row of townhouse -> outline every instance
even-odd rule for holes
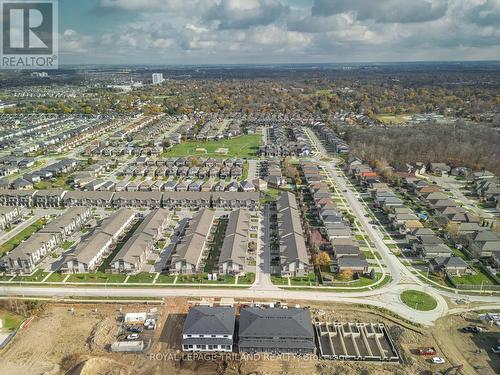
[[[331,147],[332,147],[334,152],[341,154],[349,154],[349,147],[346,142],[339,137],[330,127],[323,123],[316,123],[313,128],[318,135]]]
[[[243,175],[243,167],[237,166],[230,167],[226,166],[203,167],[195,166],[190,167],[186,166],[177,167],[176,165],[170,167],[164,166],[140,166],[127,168],[123,173],[123,175],[138,177],[148,177],[155,178],[172,177],[177,178],[184,177],[204,179],[209,177],[225,179],[229,177],[238,178]]]
[[[157,192],[153,191],[147,192],[138,192],[82,191],[66,191],[57,189],[29,191],[11,189],[0,191],[0,206],[33,207],[68,207],[77,206],[117,208],[123,207],[150,208],[204,208],[233,209],[244,208],[255,210],[259,204],[259,192]]]
[[[102,221],[94,230],[73,249],[66,254],[61,271],[69,273],[87,273],[96,270],[113,249],[113,248],[119,240],[128,230],[132,224],[136,219],[136,214],[131,210],[123,208],[115,212],[110,216]]]
[[[301,167],[304,178],[308,185],[308,188],[314,201],[314,205],[318,217],[323,226],[324,235],[331,244],[331,249],[333,253],[332,262],[330,266],[331,271],[339,273],[346,271],[350,271],[354,274],[362,275],[369,272],[369,265],[363,253],[360,249],[359,245],[345,219],[338,210],[336,204],[331,197],[332,194],[331,187],[324,179],[320,172],[319,168],[313,162],[303,161]]]
[[[260,162],[260,174],[266,183],[271,187],[277,188],[287,183],[287,181],[282,174],[281,165],[281,159],[267,159]]]
[[[0,230],[4,230],[9,227],[11,223],[12,223],[21,217],[22,213],[20,207],[0,207]]]
[[[53,250],[81,228],[91,217],[91,210],[88,208],[70,208],[68,211],[57,217],[49,223],[16,247],[1,259],[4,267],[8,273],[24,273],[31,274],[44,258]]]
[[[201,192],[209,192],[214,191],[221,192],[225,191],[232,192],[243,191],[245,192],[256,191],[256,187],[253,181],[246,180],[239,182],[234,180],[228,183],[223,180],[217,182],[212,178],[206,181],[198,179],[187,179],[178,181],[174,180],[166,181],[157,180],[131,181],[122,181],[115,185],[112,181],[97,180],[93,181],[83,188],[87,191],[133,191],[164,191],[171,192],[175,191],[182,192],[190,191]],[[93,187],[89,188],[90,184]]]
[[[185,166],[190,167],[194,166],[211,168],[218,167],[243,167],[245,160],[240,158],[217,158],[195,157],[164,158],[153,158],[141,157],[136,160],[135,164],[138,166],[165,166],[169,168],[174,167],[183,167]]]
[[[170,260],[170,267],[169,272],[172,274],[195,274],[201,272],[203,261],[208,252],[208,243],[211,239],[214,219],[214,212],[208,209],[202,209],[191,218],[187,227],[181,240],[176,246],[175,250]]]
[[[170,220],[171,213],[165,209],[155,209],[147,215],[130,238],[123,246],[113,260],[111,264],[111,272],[138,273],[147,262],[152,252],[157,241],[163,238],[163,234],[167,227]]]
[[[219,274],[239,274],[247,271],[247,264],[246,259],[249,245],[250,223],[250,213],[244,209],[240,209],[231,212],[229,215],[225,235],[218,262],[219,270]]]
[[[300,214],[296,199],[294,194],[290,192],[282,192],[276,204],[279,244],[280,270],[281,276],[303,276],[308,274],[310,265],[308,253],[303,235],[303,231]]]

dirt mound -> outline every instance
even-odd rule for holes
[[[91,357],[78,364],[69,371],[68,370],[67,375],[93,375],[97,374],[104,375],[129,375],[133,373],[130,368],[109,358],[101,357]]]
[[[107,317],[97,323],[93,329],[91,334],[87,340],[89,348],[91,352],[96,352],[105,351],[107,346],[116,340],[118,333],[118,326],[116,321],[114,317]]]

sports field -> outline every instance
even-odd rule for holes
[[[226,157],[250,158],[256,157],[261,138],[261,134],[256,134],[252,135],[245,135],[238,137],[216,141],[209,141],[205,142],[199,141],[193,141],[183,142],[174,146],[163,155],[167,157],[197,156]],[[227,149],[227,154],[219,153],[215,152],[219,149]]]

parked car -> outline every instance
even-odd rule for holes
[[[495,347],[497,348],[492,347],[491,349],[493,353],[498,354],[500,354],[500,346]]]
[[[433,356],[437,354],[436,350],[432,347],[429,347],[425,348],[420,348],[418,349],[418,353],[419,355],[428,356]]]
[[[479,333],[483,331],[484,330],[480,327],[474,326],[467,326],[462,328],[462,332],[467,333]]]
[[[431,362],[434,364],[444,364],[445,362],[445,360],[443,358],[439,357],[432,357]]]
[[[142,333],[143,331],[143,327],[139,326],[130,326],[132,327],[128,327],[127,330],[131,332],[138,333]]]
[[[139,334],[135,333],[131,334],[130,334],[126,336],[126,339],[129,340],[137,340],[139,338]]]

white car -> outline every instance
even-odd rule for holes
[[[126,336],[126,339],[129,340],[137,340],[139,338],[139,334],[135,333],[131,334],[130,334]]]
[[[431,362],[434,364],[444,364],[445,362],[445,360],[443,358],[439,357],[432,357]]]

